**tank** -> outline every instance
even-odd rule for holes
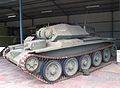
[[[75,25],[63,24],[59,24],[51,26],[45,27],[40,28],[36,33],[36,36],[29,36],[24,40],[24,44],[21,44],[9,46],[3,51],[3,57],[7,59],[11,62],[18,66],[25,72],[44,82],[49,83],[53,83],[58,81],[63,77],[67,77],[69,78],[75,75],[79,72],[84,72],[82,71],[88,70],[92,67],[99,67],[104,61],[104,63],[108,63],[111,59],[111,57],[115,57],[116,55],[116,47],[114,43],[114,39],[108,38],[104,38],[93,36],[90,35],[85,29],[80,26]]]

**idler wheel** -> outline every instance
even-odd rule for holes
[[[55,60],[50,60],[46,62],[45,62],[42,67],[42,74],[41,74],[46,81],[50,83],[53,82],[54,82],[59,79],[62,73],[62,67],[60,62]]]
[[[91,64],[91,59],[90,55],[86,55],[82,56],[79,60],[79,63],[80,67],[79,65],[80,69],[81,70],[88,70],[90,68]]]
[[[6,58],[6,55],[9,51],[10,53],[10,48],[8,47],[4,49],[2,53],[3,57]]]
[[[40,62],[39,64],[39,61],[37,57],[30,57],[26,60],[26,64],[25,65],[27,70],[31,72],[35,71],[39,66]]]
[[[78,70],[78,60],[75,58],[67,58],[69,59],[65,59],[63,63],[63,72],[65,75],[66,76],[73,76],[75,73],[76,75],[76,73]]]
[[[111,53],[109,48],[107,48],[103,50],[103,62],[109,62],[111,57]]]
[[[96,51],[98,52],[93,53],[92,58],[92,65],[96,67],[100,65],[102,61],[102,56],[101,51]]]

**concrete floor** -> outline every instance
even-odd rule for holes
[[[113,63],[112,64],[105,67],[90,74],[90,76],[83,76],[81,75],[74,78],[73,78],[63,81],[53,84],[45,84],[30,76],[22,71],[17,67],[1,57],[0,60],[0,88],[120,88],[120,65]]]

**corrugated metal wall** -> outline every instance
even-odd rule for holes
[[[113,33],[113,37],[117,39],[116,43],[119,48],[120,46],[120,11],[118,12],[114,12],[113,16],[114,14],[114,22],[113,26],[114,30]]]
[[[81,15],[71,16],[70,19],[70,23],[81,23],[81,25],[84,21],[85,19],[87,23],[87,25],[88,25],[96,29],[95,30],[95,31],[98,36],[100,36],[104,37],[102,36],[107,37],[112,37],[111,33],[112,31],[112,17],[111,12],[106,12],[108,13],[97,13],[91,14]]]

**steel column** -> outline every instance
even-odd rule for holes
[[[32,27],[34,27],[34,19],[32,19]]]
[[[20,20],[20,42],[22,45],[23,41],[23,32],[22,19],[22,0],[19,0],[19,8]]]
[[[112,10],[112,38],[114,38],[114,14]]]
[[[67,16],[67,22],[69,25],[69,16]]]

